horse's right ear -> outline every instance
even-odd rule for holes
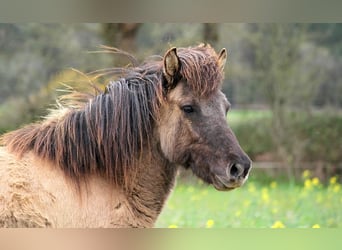
[[[177,51],[176,47],[172,47],[174,48],[169,49],[164,56],[163,63],[163,72],[168,84],[174,84],[175,77],[176,79],[179,74],[180,66],[180,61],[177,55]]]
[[[227,60],[228,54],[227,56],[227,51],[224,47],[220,52],[219,54],[218,61],[219,66],[221,70],[222,71],[223,71]]]

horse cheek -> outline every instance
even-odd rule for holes
[[[166,158],[170,161],[173,162],[175,157],[174,156],[174,146],[176,141],[177,127],[168,119],[161,123],[159,130],[160,138],[160,144],[161,150]]]

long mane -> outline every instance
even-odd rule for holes
[[[87,99],[79,105],[64,107],[66,111],[57,116],[52,116],[40,122],[28,125],[22,128],[4,135],[1,139],[1,143],[7,147],[9,151],[21,157],[28,152],[32,152],[37,156],[59,166],[65,174],[77,183],[91,174],[98,174],[105,177],[116,185],[127,186],[136,169],[143,152],[149,152],[154,127],[158,118],[159,107],[164,100],[163,89],[162,56],[158,59],[144,62],[140,65],[122,69],[112,70],[112,72],[119,72],[124,75],[116,81],[112,81],[107,85],[105,90],[92,97]],[[200,46],[193,48],[180,48],[178,53],[181,63],[181,76],[186,79],[190,87],[201,96],[207,96],[219,88],[223,77],[217,63],[217,53],[209,46]],[[80,99],[75,97],[75,101]]]

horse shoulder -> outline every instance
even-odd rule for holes
[[[70,227],[74,228],[89,227],[127,227],[134,226],[137,221],[133,218],[129,203],[126,198],[124,193],[115,188],[101,177],[95,176],[89,179],[86,184],[82,183],[81,192],[77,192],[75,186],[64,175],[62,171],[55,166],[52,166],[32,155],[28,154],[21,159],[16,158],[15,156],[7,152],[5,148],[0,148],[0,227],[61,227],[65,228]]]
[[[50,206],[54,202],[54,198],[52,194],[48,194],[42,189],[28,165],[27,160],[19,160],[9,153],[4,148],[0,148],[0,153],[0,227],[49,227],[53,226],[53,222],[45,211],[47,211],[44,207]]]

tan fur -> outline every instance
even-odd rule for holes
[[[152,227],[159,213],[158,211],[150,211],[137,200],[133,202],[128,200],[126,195],[118,189],[113,188],[113,186],[102,178],[94,176],[89,179],[86,186],[83,186],[81,195],[74,189],[70,185],[60,169],[51,166],[32,155],[28,155],[20,160],[16,159],[13,155],[8,153],[2,146],[0,152],[0,227],[52,227],[65,228],[130,227]],[[155,199],[159,201],[158,192],[153,193],[146,191],[142,188],[139,196],[143,197],[147,195],[151,200]],[[136,212],[136,208],[132,209],[133,204],[152,218],[145,218]],[[158,183],[158,179],[152,180]]]

